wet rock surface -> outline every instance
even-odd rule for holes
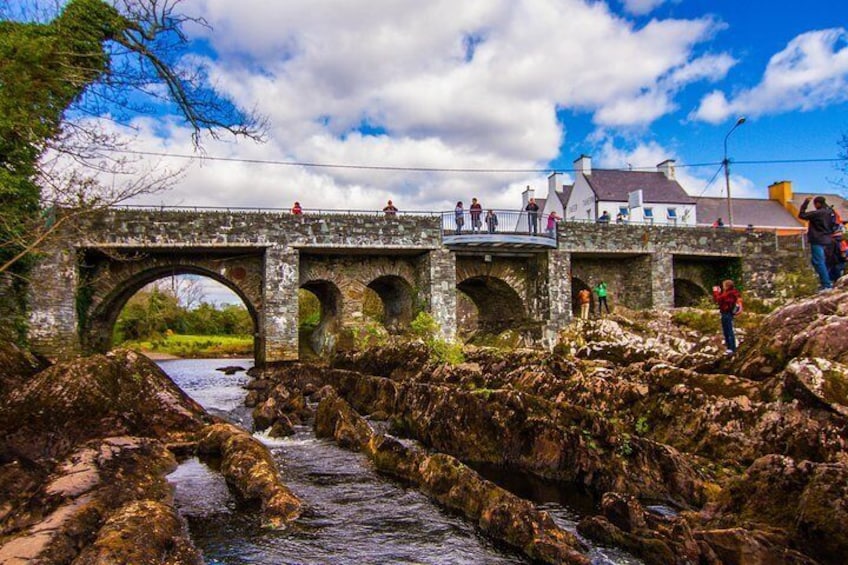
[[[0,416],[0,563],[89,563],[198,564],[204,561],[189,539],[186,526],[176,512],[166,475],[177,467],[174,453],[193,454],[200,432],[216,420],[186,395],[152,362],[136,353],[120,350],[107,355],[97,355],[45,368],[36,360],[13,348],[0,347],[5,364]],[[273,499],[268,506],[280,503]]]
[[[226,480],[245,501],[257,501],[261,504],[263,516],[267,525],[274,527],[281,527],[300,516],[301,503],[281,481],[277,467],[267,449],[247,432],[233,425],[226,423],[216,423],[201,431],[198,452],[203,455],[210,455],[220,458],[221,471]]]
[[[388,421],[391,434],[416,440],[425,448],[466,463],[491,463],[582,487],[595,495],[601,512],[580,522],[584,535],[623,546],[651,563],[841,563],[848,552],[848,540],[841,530],[846,522],[848,448],[846,335],[832,336],[848,319],[848,283],[839,288],[776,310],[742,344],[737,356],[727,359],[716,345],[720,338],[673,327],[670,315],[659,313],[654,320],[611,319],[578,323],[566,330],[554,355],[525,349],[507,353],[485,348],[467,348],[465,363],[451,367],[431,362],[420,346],[391,345],[381,349],[340,354],[329,368],[294,363],[257,372],[263,385],[254,389],[260,402],[280,384],[292,390],[320,390],[313,396],[333,405],[333,413],[350,413],[322,432],[355,449],[369,449],[377,467],[419,485],[424,454],[412,456],[406,443],[390,437],[364,443],[369,433],[356,416]],[[658,501],[678,511],[664,514],[645,509]]]
[[[589,564],[583,544],[572,534],[558,527],[546,512],[537,510],[533,504],[480,477],[478,473],[452,456],[444,454],[428,454],[419,448],[404,445],[392,437],[377,433],[371,427],[368,422],[331,388],[327,387],[323,390],[315,421],[316,434],[320,437],[331,437],[341,446],[366,453],[380,470],[411,482],[444,506],[460,513],[477,524],[483,532],[520,550],[533,559],[544,563]]]

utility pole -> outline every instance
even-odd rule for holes
[[[724,157],[722,163],[724,168],[726,185],[727,200],[728,222],[729,227],[733,228],[734,224],[733,221],[732,204],[730,182],[729,163],[727,147],[728,138],[735,129],[746,122],[746,118],[744,117],[739,117],[734,125],[726,135],[724,139]]]

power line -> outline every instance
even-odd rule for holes
[[[481,168],[459,167],[428,167],[352,164],[278,160],[272,159],[257,159],[190,154],[120,149],[107,149],[107,151],[133,155],[184,159],[280,166],[292,166],[308,168],[415,172],[482,173],[497,174],[520,173],[571,173],[579,171],[573,168]],[[848,157],[834,158],[777,159],[765,160],[748,160],[732,161],[736,165],[791,164],[848,162]],[[697,168],[724,164],[720,162],[704,162],[687,164],[675,165],[676,168]],[[656,167],[630,167],[626,170],[639,171],[656,171]],[[598,170],[625,170],[623,169],[606,169],[594,168]]]

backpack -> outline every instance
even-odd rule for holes
[[[737,301],[732,310],[732,315],[735,316],[739,315],[743,310],[742,298],[740,296]]]
[[[843,220],[840,213],[835,207],[831,206],[830,208],[831,214],[831,229],[833,234],[841,236],[844,229],[843,224]]]

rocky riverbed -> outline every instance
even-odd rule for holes
[[[172,489],[165,476],[177,467],[177,456],[200,452],[220,459],[222,471],[232,489],[245,501],[256,500],[268,525],[278,528],[297,517],[300,503],[284,486],[267,450],[247,432],[220,422],[182,392],[156,365],[141,355],[125,350],[47,367],[16,347],[6,344],[0,348],[0,378],[3,408],[0,422],[0,564],[53,563],[199,564],[203,562],[174,506]]]
[[[247,398],[257,428],[282,437],[313,421],[317,434],[367,455],[375,468],[420,490],[439,504],[466,517],[485,534],[542,563],[589,563],[584,543],[526,500],[485,479],[475,469],[492,466],[536,476],[594,496],[596,510],[580,520],[578,531],[586,538],[623,547],[650,563],[844,563],[848,545],[848,280],[835,290],[795,302],[770,314],[747,336],[736,356],[724,357],[718,336],[704,336],[674,323],[670,313],[644,313],[574,324],[565,330],[555,351],[467,349],[465,363],[455,366],[434,363],[424,344],[402,343],[337,356],[330,365],[289,363],[253,371]],[[253,501],[266,527],[283,528],[299,519],[302,503],[284,484],[269,452],[245,431],[207,414],[149,360],[126,350],[52,366],[6,344],[0,350],[0,563],[203,563],[177,511],[166,477],[183,455],[211,457],[239,500]]]
[[[724,356],[717,336],[701,336],[673,325],[670,315],[660,313],[638,321],[616,318],[570,326],[555,352],[470,350],[465,363],[454,367],[432,363],[425,347],[410,343],[338,356],[330,367],[293,364],[256,371],[248,399],[258,423],[281,435],[304,418],[307,397],[322,399],[318,409],[318,430],[348,448],[365,451],[382,471],[407,479],[450,508],[459,509],[485,529],[489,520],[479,501],[493,498],[465,464],[492,464],[581,487],[596,497],[599,512],[582,520],[578,530],[587,537],[625,547],[650,563],[844,563],[848,550],[848,411],[848,283],[836,290],[793,303],[768,315],[732,358]],[[523,519],[528,526],[521,536],[495,528],[491,534],[524,550],[533,558],[550,562],[580,562],[580,545],[569,537],[550,543],[541,517]],[[391,436],[377,433],[368,422],[387,421]],[[539,544],[556,551],[543,554],[534,549]],[[413,447],[392,437],[414,440]]]

